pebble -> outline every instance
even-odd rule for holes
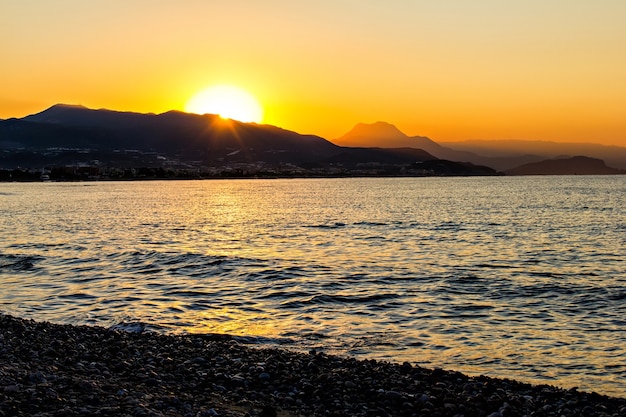
[[[20,389],[19,385],[15,384],[11,385],[8,385],[4,387],[4,392],[7,393],[16,393],[20,391]]]
[[[390,399],[397,400],[399,400],[403,398],[403,395],[399,392],[391,390],[385,393],[385,396]]]
[[[220,417],[375,416],[475,416],[496,417],[541,416],[545,417],[578,416],[601,417],[626,415],[626,399],[546,386],[534,386],[513,381],[479,377],[473,378],[440,369],[431,370],[405,363],[401,364],[336,357],[317,351],[303,354],[281,350],[246,346],[227,337],[175,336],[144,332],[140,334],[83,326],[77,327],[34,322],[0,314],[0,417],[14,415],[50,417],[65,415],[98,415]],[[56,356],[44,355],[53,348],[64,353]]]

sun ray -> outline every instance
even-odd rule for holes
[[[215,85],[199,92],[188,101],[185,107],[186,111],[199,114],[215,114],[227,119],[231,119],[243,122],[251,122],[260,123],[263,118],[263,109],[257,100],[248,92],[238,87],[230,85]]]

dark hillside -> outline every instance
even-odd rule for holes
[[[300,134],[273,126],[227,120],[211,114],[200,115],[174,111],[158,114],[147,114],[91,109],[81,106],[59,104],[39,113],[24,118],[0,121],[0,168],[9,169],[48,170],[52,167],[76,167],[90,177],[120,175],[118,171],[139,168],[149,168],[154,171],[174,170],[185,175],[195,175],[199,172],[224,172],[228,175],[248,175],[282,173],[289,175],[398,175],[411,172],[410,164],[438,159],[429,152],[414,147],[382,148],[354,148],[338,146],[320,137]],[[465,172],[483,174],[483,170],[467,164]],[[432,175],[445,175],[442,171]]]
[[[599,175],[626,174],[626,171],[608,167],[603,160],[581,156],[575,156],[577,157],[545,160],[539,162],[526,164],[504,172],[508,175]]]

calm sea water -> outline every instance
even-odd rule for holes
[[[538,177],[246,180],[168,182],[0,184],[0,311],[23,317],[62,323],[98,325],[176,333],[218,332],[248,337],[242,340],[370,358],[412,362],[420,365],[588,390],[618,396],[626,395],[626,176],[596,177]]]

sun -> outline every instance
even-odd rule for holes
[[[260,123],[263,118],[263,109],[257,100],[248,92],[238,87],[229,85],[216,85],[203,90],[194,95],[186,104],[185,109],[187,112],[199,114],[217,114],[223,118],[236,120],[242,122],[251,122]]]

